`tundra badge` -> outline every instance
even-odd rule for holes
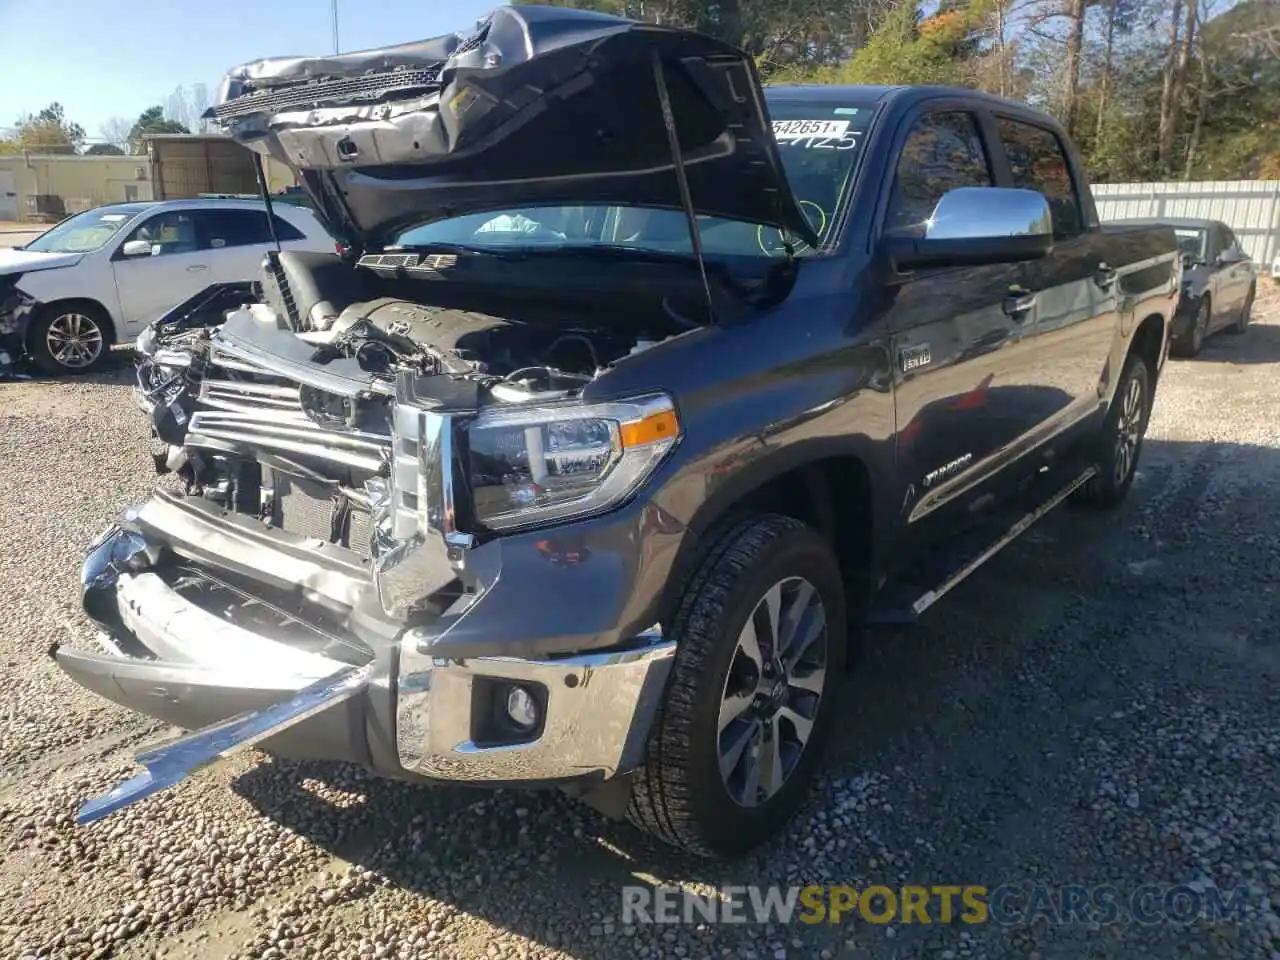
[[[905,348],[900,349],[900,362],[902,371],[906,373],[927,366],[931,361],[931,352],[928,344],[922,344]]]
[[[925,475],[922,482],[925,488],[929,488],[940,480],[950,477],[957,473],[973,460],[973,453],[967,453],[962,456],[941,466]]]

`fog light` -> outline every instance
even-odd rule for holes
[[[536,726],[539,718],[539,709],[536,699],[528,690],[521,686],[513,685],[507,695],[506,710],[509,718],[520,730],[529,730]]]

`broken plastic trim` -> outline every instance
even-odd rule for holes
[[[301,689],[291,698],[262,709],[245,713],[186,735],[158,748],[139,754],[136,759],[146,771],[120,784],[109,792],[84,803],[75,817],[79,825],[95,822],[146,797],[171,787],[204,767],[312,718],[362,693],[369,684],[373,671],[373,663],[346,668]]]

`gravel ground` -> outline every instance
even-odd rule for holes
[[[123,372],[89,381],[0,384],[0,610],[0,957],[651,958],[1101,958],[1226,956],[1280,960],[1280,923],[1271,900],[1280,890],[1280,655],[1274,597],[1280,574],[1280,396],[1273,364],[1280,359],[1280,320],[1256,324],[1243,338],[1217,337],[1197,361],[1169,362],[1133,496],[1116,515],[1057,512],[998,557],[912,629],[871,636],[866,661],[847,687],[839,737],[811,804],[780,840],[748,861],[723,866],[688,860],[559,796],[420,788],[374,781],[352,768],[242,756],[87,829],[70,820],[80,800],[132,771],[131,746],[168,732],[80,692],[44,656],[52,640],[87,638],[75,578],[84,544],[151,486],[142,419],[130,405]],[[620,885],[659,882],[687,886],[811,883],[1112,885],[1125,892],[1150,883],[1245,891],[1240,923],[961,925],[621,926]]]

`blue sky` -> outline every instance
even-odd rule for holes
[[[150,105],[163,104],[177,86],[204,82],[214,89],[228,67],[265,56],[332,53],[331,0],[0,0],[0,129],[10,127],[21,114],[37,112],[53,100],[63,104],[68,119],[82,124],[90,140],[100,137],[100,126],[112,116],[132,120]],[[503,0],[338,0],[340,46],[345,51],[417,40],[468,27]]]

